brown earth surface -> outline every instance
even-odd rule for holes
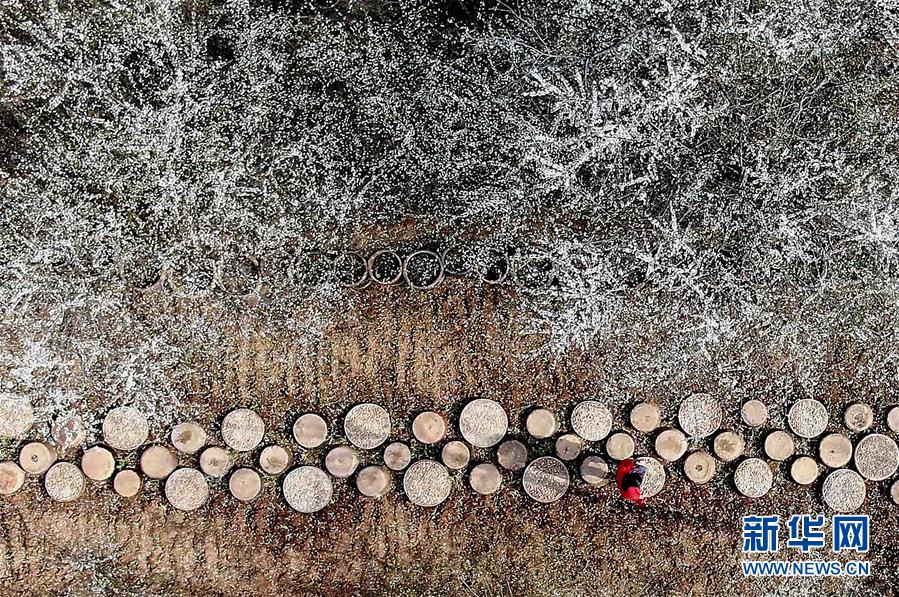
[[[401,475],[394,475],[394,489],[379,502],[361,497],[352,480],[336,480],[334,501],[323,511],[310,517],[293,512],[280,496],[278,478],[264,477],[263,497],[247,505],[229,497],[226,480],[212,480],[211,502],[194,513],[177,512],[165,503],[158,482],[147,480],[145,490],[134,500],[118,499],[109,484],[91,483],[86,496],[70,504],[51,503],[33,477],[19,493],[0,502],[0,583],[3,594],[120,594],[163,595],[304,594],[515,595],[836,593],[891,594],[897,583],[897,509],[889,500],[889,482],[869,483],[865,508],[873,519],[870,579],[756,580],[742,578],[740,517],[746,514],[830,513],[819,499],[822,477],[809,489],[788,481],[789,462],[778,465],[773,492],[757,501],[741,498],[730,480],[737,462],[722,464],[713,482],[700,487],[686,481],[679,464],[667,465],[667,488],[641,511],[624,504],[609,487],[594,489],[579,480],[575,461],[570,466],[574,482],[564,500],[542,506],[523,496],[519,473],[506,473],[503,488],[494,496],[480,497],[468,487],[466,471],[453,472],[455,487],[449,499],[437,509],[415,508],[401,493]],[[218,426],[225,412],[239,405],[259,411],[267,425],[265,444],[279,441],[293,449],[297,462],[322,465],[328,446],[339,442],[341,416],[356,402],[373,401],[385,406],[394,418],[391,439],[411,440],[411,419],[426,408],[449,414],[452,427],[446,441],[457,437],[455,421],[467,398],[488,397],[501,402],[510,414],[510,436],[524,440],[533,456],[552,452],[552,440],[525,439],[524,419],[530,407],[543,406],[560,412],[564,433],[571,408],[580,397],[599,397],[612,407],[616,429],[627,428],[629,407],[647,399],[662,405],[663,424],[673,425],[678,402],[691,391],[706,391],[721,398],[726,426],[743,431],[749,454],[760,454],[764,434],[783,419],[790,397],[771,390],[770,378],[790,375],[775,351],[756,350],[737,387],[723,386],[715,366],[692,368],[666,382],[644,387],[629,386],[620,365],[663,341],[648,330],[629,345],[601,346],[589,353],[554,357],[539,351],[540,337],[522,335],[516,325],[514,291],[450,281],[433,292],[415,292],[401,288],[372,288],[318,339],[299,339],[255,317],[251,306],[235,322],[225,358],[194,367],[194,377],[183,384],[183,402],[219,444]],[[869,398],[876,413],[874,429],[884,430],[890,394],[882,388],[867,388],[858,370],[865,357],[865,346],[837,338],[830,347],[819,397],[831,408],[831,428],[838,426],[844,405]],[[301,450],[290,438],[291,423],[306,410],[322,412],[332,429],[330,441],[317,450]],[[752,396],[775,406],[770,425],[751,431],[739,422],[739,405]],[[138,297],[133,309],[173,318],[192,305],[165,297]],[[437,456],[441,446],[412,443],[413,457]],[[635,433],[638,453],[650,453],[653,435]],[[471,466],[495,458],[495,450],[474,450]],[[381,449],[362,453],[363,465],[380,461]],[[814,453],[815,443],[797,441],[797,454]],[[118,468],[135,463],[139,452],[120,458]],[[255,460],[259,451],[237,457],[236,466]],[[802,559],[797,551],[782,549],[779,558]],[[170,430],[157,427],[150,435],[162,439]],[[603,452],[600,445],[588,445],[587,454]],[[833,558],[826,549],[808,558]],[[181,464],[195,463],[197,458],[181,455]],[[711,448],[711,438],[690,446]]]

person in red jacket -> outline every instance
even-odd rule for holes
[[[641,494],[641,485],[647,471],[646,467],[638,463],[633,459],[629,458],[620,462],[618,466],[616,475],[619,492],[623,499],[633,502],[639,506],[644,508],[645,504]]]

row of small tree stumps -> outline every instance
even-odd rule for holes
[[[121,275],[129,285],[142,290],[160,290],[168,286],[189,295],[202,293],[214,289],[236,296],[250,296],[260,291],[265,277],[268,284],[295,285],[308,288],[333,283],[347,288],[360,289],[375,285],[389,286],[402,284],[419,289],[434,289],[448,276],[478,278],[487,284],[500,284],[508,282],[530,289],[545,289],[557,283],[557,267],[551,257],[532,250],[501,250],[493,248],[476,249],[468,245],[454,245],[439,252],[422,249],[404,253],[391,249],[378,250],[368,255],[355,251],[336,252],[304,251],[289,252],[268,261],[245,254],[234,248],[216,257],[176,259],[169,263],[145,256],[132,256],[120,265]]]
[[[403,471],[402,488],[412,504],[433,508],[447,499],[454,485],[450,471],[467,469],[472,455],[469,445],[483,449],[496,447],[496,465],[487,461],[472,467],[467,478],[473,491],[486,496],[499,491],[505,479],[502,470],[522,472],[522,488],[536,502],[551,503],[563,497],[571,484],[568,463],[578,460],[581,479],[594,487],[610,484],[608,460],[598,455],[581,456],[587,442],[605,442],[605,457],[617,461],[634,456],[635,441],[628,431],[612,432],[613,416],[607,406],[593,399],[577,403],[569,418],[571,432],[560,434],[557,414],[539,407],[526,416],[526,432],[536,440],[554,439],[554,455],[529,459],[529,448],[519,440],[507,438],[508,415],[498,402],[477,398],[466,405],[458,418],[458,430],[464,440],[447,441],[450,421],[439,412],[420,412],[412,422],[413,437],[423,445],[443,444],[439,459],[422,458],[413,462],[409,444],[395,441],[383,448],[383,463],[360,467],[359,451],[379,449],[391,435],[391,417],[383,407],[370,403],[355,405],[344,418],[343,432],[348,443],[329,448],[323,466],[294,465],[290,446],[265,445],[258,454],[258,467],[234,467],[233,453],[252,453],[264,444],[265,425],[258,413],[241,407],[226,414],[220,432],[225,447],[207,445],[207,433],[192,421],[179,424],[170,433],[171,446],[160,444],[146,446],[150,429],[145,415],[126,405],[109,411],[102,424],[104,444],[84,448],[86,432],[76,417],[61,415],[51,424],[50,442],[34,441],[22,445],[18,462],[0,462],[0,495],[10,495],[22,488],[27,475],[44,475],[43,486],[52,500],[66,503],[81,497],[88,479],[98,483],[112,479],[113,490],[126,499],[141,492],[145,478],[163,482],[163,492],[172,507],[189,512],[205,505],[211,492],[207,478],[228,478],[229,492],[238,500],[250,502],[263,492],[263,475],[276,477],[286,473],[280,486],[287,503],[298,512],[313,513],[327,506],[333,495],[332,479],[355,478],[355,485],[365,497],[380,498],[393,488],[393,474]],[[682,464],[686,477],[698,485],[710,482],[716,475],[720,463],[739,460],[732,477],[738,492],[755,499],[769,492],[774,482],[772,464],[758,457],[744,457],[745,439],[734,430],[720,430],[723,414],[717,400],[706,394],[693,394],[681,403],[678,413],[679,428],[664,428],[654,436],[655,457],[645,456],[636,459],[648,468],[642,487],[643,498],[651,498],[661,492],[667,479],[663,462],[676,463],[687,453],[688,438],[712,438],[711,452],[699,449],[688,454]],[[899,467],[899,448],[889,436],[873,432],[862,437],[854,447],[848,436],[836,431],[823,437],[818,444],[818,460],[832,470],[821,485],[824,501],[834,510],[844,512],[859,509],[866,498],[866,481],[882,481],[894,475]],[[790,461],[789,474],[797,484],[811,485],[819,475],[819,461],[808,454],[794,458],[794,436],[785,430],[773,430],[764,436],[764,453],[774,462]],[[829,423],[826,407],[814,399],[795,401],[788,413],[789,427],[796,436],[808,439],[821,437]],[[34,419],[29,402],[8,398],[0,402],[0,435],[23,438],[32,427]],[[326,421],[316,413],[306,413],[297,418],[292,429],[294,440],[304,450],[322,449],[332,434]],[[644,401],[629,412],[632,430],[648,434],[658,431],[662,416],[657,406]],[[865,404],[853,404],[845,411],[844,424],[853,432],[866,431],[874,421],[873,411]],[[762,427],[768,419],[765,404],[752,399],[742,406],[742,420],[747,426]],[[115,452],[130,452],[143,448],[137,467],[117,470]],[[890,410],[886,420],[892,432],[899,432],[899,409]],[[181,465],[182,455],[199,454],[198,467]],[[80,450],[79,464],[57,458]],[[894,501],[899,502],[899,480],[890,488]],[[853,460],[855,470],[846,467]]]

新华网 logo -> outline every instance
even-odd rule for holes
[[[788,532],[784,547],[806,554],[829,546],[832,552],[838,554],[845,551],[851,551],[861,554],[868,553],[870,541],[870,525],[868,515],[833,515],[830,526],[823,515],[792,515],[786,522]],[[869,562],[863,561],[840,562],[836,561],[805,560],[801,561],[742,561],[743,575],[764,576],[864,576],[869,575]],[[781,547],[780,536],[781,520],[778,515],[758,516],[743,516],[743,552],[747,554],[777,553]]]

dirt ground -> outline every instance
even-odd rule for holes
[[[732,465],[724,465],[713,482],[701,488],[688,483],[677,465],[667,465],[667,488],[642,511],[626,506],[608,487],[595,489],[576,479],[563,501],[541,506],[522,494],[519,474],[507,474],[502,491],[491,497],[476,496],[460,471],[450,498],[435,510],[415,507],[403,496],[397,474],[394,490],[379,502],[361,498],[350,481],[336,481],[333,504],[312,517],[293,512],[280,496],[278,479],[267,477],[262,498],[248,505],[229,498],[225,484],[215,481],[209,505],[191,514],[167,506],[155,482],[134,500],[119,500],[108,486],[92,485],[87,495],[73,504],[52,504],[34,478],[14,497],[0,502],[0,583],[3,594],[232,595],[236,594],[383,595],[810,594],[841,593],[892,594],[897,583],[897,508],[888,501],[888,482],[869,484],[865,510],[872,515],[871,577],[854,582],[843,579],[794,580],[746,580],[740,574],[740,517],[748,513],[829,513],[820,499],[820,479],[810,490],[787,481],[781,464],[772,493],[756,501],[741,498],[732,487]],[[371,288],[322,339],[302,342],[277,330],[245,308],[222,359],[194,368],[195,376],[183,383],[184,402],[195,409],[197,420],[213,431],[229,408],[240,405],[257,409],[267,422],[266,442],[288,442],[298,462],[323,463],[325,450],[301,451],[290,439],[290,425],[299,412],[322,411],[333,427],[353,403],[372,400],[386,406],[394,418],[392,439],[409,439],[411,416],[428,407],[456,416],[468,398],[483,396],[500,401],[510,414],[510,435],[523,438],[523,417],[528,409],[542,404],[566,415],[577,400],[594,395],[612,405],[616,428],[624,428],[629,405],[646,398],[663,405],[664,422],[671,424],[682,396],[700,389],[721,397],[726,425],[744,430],[749,452],[758,454],[763,434],[739,427],[738,406],[751,395],[782,406],[788,397],[771,393],[769,379],[784,372],[776,356],[760,350],[738,387],[723,387],[713,367],[689,369],[680,377],[655,387],[630,386],[618,363],[659,341],[648,332],[639,343],[557,358],[539,352],[540,339],[516,330],[514,291],[452,281],[427,294],[400,288]],[[822,398],[831,408],[831,427],[837,427],[842,408],[868,391],[856,370],[865,348],[836,338],[829,354]],[[190,306],[168,297],[141,297],[132,308],[171,317]],[[875,427],[883,429],[888,392],[877,388]],[[533,455],[550,452],[552,444],[527,441]],[[413,446],[414,457],[437,454],[438,447]],[[472,462],[496,459],[492,450],[476,450]],[[638,453],[649,452],[648,439],[638,435]],[[782,409],[772,408],[772,424],[783,423]],[[377,462],[381,451],[369,451],[362,462]],[[815,447],[799,441],[797,452],[810,452]],[[782,550],[782,558],[797,558],[794,551]],[[153,429],[158,438],[169,430]],[[339,429],[330,442],[340,443]],[[597,444],[587,452],[603,453]],[[134,462],[133,454],[118,465]]]

